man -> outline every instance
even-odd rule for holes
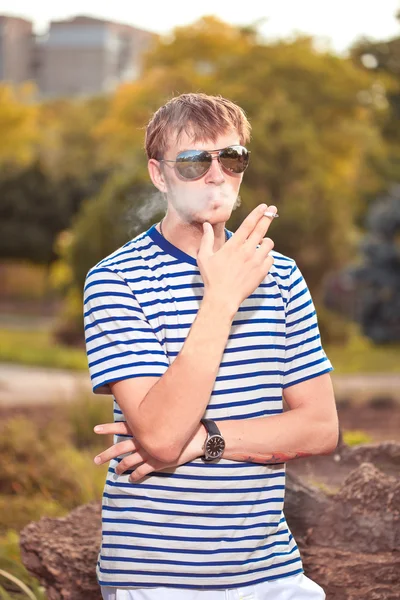
[[[245,145],[250,139],[250,125],[242,109],[224,97],[185,93],[172,99],[154,114],[146,129],[146,145],[150,178],[167,200],[166,217],[105,258],[88,271],[84,292],[84,314],[87,354],[94,393],[113,393],[115,424],[104,424],[99,432],[115,434],[114,445],[95,458],[97,464],[111,461],[103,494],[102,541],[96,572],[103,596],[109,600],[174,598],[208,600],[242,598],[314,600],[326,598],[322,588],[305,576],[299,551],[284,517],[285,462],[295,458],[333,452],[338,440],[338,420],[330,377],[332,366],[322,349],[314,305],[306,284],[294,260],[273,250],[273,241],[265,236],[277,210],[276,206],[257,205],[234,234],[224,227],[238,201],[239,189],[250,158]],[[283,412],[282,392],[290,410]]]

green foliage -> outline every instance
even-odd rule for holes
[[[89,199],[83,203],[81,211],[75,220],[72,231],[73,239],[66,252],[66,260],[72,269],[74,282],[82,292],[86,275],[89,269],[101,259],[108,255],[141,231],[143,226],[146,227],[152,215],[162,211],[162,206],[153,186],[148,183],[142,181],[139,175],[128,176],[121,172],[116,172],[109,179],[99,195]]]
[[[16,88],[1,82],[0,87],[0,167],[5,168],[28,165],[34,159],[36,146],[39,138],[38,107],[34,102],[36,93],[35,87],[30,83],[24,83]]]
[[[0,362],[10,362],[31,365],[70,369],[87,371],[88,368],[86,355],[83,348],[71,348],[55,343],[51,332],[47,329],[10,329],[2,328],[0,331]]]
[[[94,434],[93,429],[95,425],[114,421],[112,404],[108,396],[101,397],[92,395],[83,397],[80,399],[79,403],[75,402],[66,407],[66,413],[70,428],[70,434],[71,440],[75,447],[80,449],[84,448],[93,450],[97,448],[101,449],[105,447],[106,441],[106,437],[101,435]]]
[[[40,494],[49,501],[59,503],[64,509],[70,509],[100,497],[104,482],[104,469],[96,467],[93,462],[93,454],[88,450],[80,450],[72,445],[68,420],[54,421],[42,428],[23,417],[16,417],[9,420],[2,429],[0,445],[0,494],[9,496],[20,495],[28,497]],[[97,436],[93,432],[93,439]]]
[[[62,202],[57,202],[58,198],[53,184],[45,174],[40,164],[36,162],[30,165],[24,170],[18,171],[0,179],[0,195],[2,199],[0,206],[0,256],[8,258],[24,258],[28,257],[34,262],[47,263],[54,257],[52,249],[55,235],[67,221],[66,216],[68,209]]]
[[[373,442],[373,438],[365,432],[361,430],[348,430],[343,432],[343,440],[346,445],[351,446],[356,446],[362,444],[367,444]]]
[[[50,517],[61,517],[68,513],[68,509],[64,508],[60,503],[48,497],[44,492],[40,491],[29,496],[29,501],[27,501],[27,497],[22,491],[18,493],[11,494],[7,493],[0,493],[0,532],[6,532],[12,526],[15,530],[19,531],[28,523],[45,516]],[[20,489],[16,482],[15,489]]]
[[[19,534],[15,531],[9,529],[6,534],[0,537],[0,570],[5,572],[10,575],[29,588],[37,600],[46,600],[46,595],[44,589],[35,578],[31,576],[22,563],[21,560],[19,544]],[[16,600],[21,598],[21,588],[14,583],[10,583],[9,579],[2,576],[0,580],[3,585],[0,586],[0,598]],[[4,589],[7,587],[8,592]],[[27,597],[25,593],[23,597]]]
[[[112,436],[98,436],[93,431],[93,425],[113,421],[110,398],[98,399],[83,397],[67,405],[61,406],[54,416],[43,425],[23,417],[12,417],[2,425],[0,439],[0,569],[15,577],[31,589],[37,600],[45,600],[46,596],[39,584],[26,570],[21,562],[18,532],[30,522],[45,517],[61,517],[77,506],[95,500],[100,501],[108,465],[96,466],[93,462],[94,455],[112,445]],[[20,588],[5,578],[0,583],[2,597],[21,598]]]
[[[350,332],[346,343],[341,345],[327,343],[324,346],[325,351],[332,364],[335,369],[335,373],[340,374],[365,373],[399,373],[399,361],[400,343],[394,343],[386,344],[383,346],[377,345],[360,333],[359,328],[353,323],[350,328]]]

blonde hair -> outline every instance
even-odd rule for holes
[[[243,110],[233,102],[221,96],[212,96],[202,93],[187,93],[174,97],[154,113],[146,128],[145,141],[145,148],[148,159],[152,158],[159,159],[164,156],[172,136],[177,136],[174,141],[178,142],[184,131],[193,137],[193,142],[210,140],[215,142],[219,136],[231,130],[235,130],[239,134],[240,144],[245,145],[250,139],[251,126]]]

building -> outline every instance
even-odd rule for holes
[[[157,38],[156,34],[123,24],[85,16],[77,16],[68,20],[51,22],[48,32],[42,36],[32,37],[32,22],[10,17],[0,17],[0,23],[5,23],[5,29],[11,31],[18,30],[19,34],[14,33],[12,37],[2,37],[4,51],[0,56],[0,66],[4,55],[7,59],[8,70],[1,75],[1,79],[16,82],[18,66],[18,78],[23,71],[26,78],[35,80],[42,96],[47,97],[86,95],[111,92],[122,82],[136,79],[141,73],[141,56]],[[18,22],[18,26],[9,27],[14,21]],[[24,30],[20,21],[26,25]]]
[[[32,22],[18,17],[9,17],[0,15],[0,81],[8,81],[14,84],[19,84],[32,78],[31,63],[32,56],[35,43],[32,30]]]

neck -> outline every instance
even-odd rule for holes
[[[167,217],[165,217],[157,224],[156,228],[166,240],[190,256],[196,259],[200,246],[203,235],[202,224],[172,225],[167,221]],[[214,232],[214,252],[217,252],[223,246],[227,239],[225,232],[225,223],[219,223],[213,226]]]

